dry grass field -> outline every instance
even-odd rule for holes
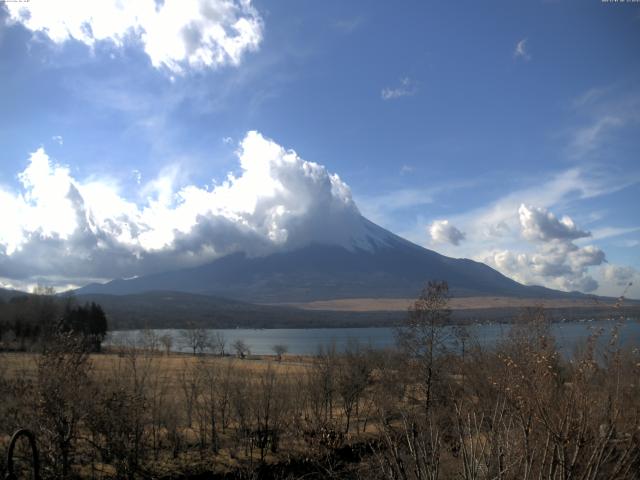
[[[185,369],[194,366],[199,362],[206,361],[209,365],[222,368],[231,364],[240,371],[249,374],[259,374],[270,368],[279,374],[294,375],[299,375],[307,371],[311,364],[310,358],[303,356],[285,355],[280,363],[274,356],[252,356],[246,359],[240,359],[230,356],[221,357],[212,355],[195,355],[176,353],[167,354],[156,353],[152,355],[144,357],[153,363],[154,367],[165,373],[168,377],[173,378]],[[0,367],[7,376],[20,376],[24,378],[35,378],[37,367],[37,361],[40,355],[35,353],[15,352],[0,353]],[[121,363],[125,357],[117,352],[107,350],[103,353],[90,355],[89,359],[96,374],[112,372]]]
[[[344,412],[338,401],[320,413],[302,412],[308,408],[309,387],[318,370],[312,357],[285,355],[279,362],[275,356],[253,356],[243,359],[227,356],[176,354],[167,355],[156,351],[126,349],[88,355],[86,359],[86,380],[74,385],[75,377],[82,373],[63,368],[53,372],[56,392],[60,383],[72,385],[57,412],[61,417],[77,414],[77,423],[85,425],[74,436],[75,459],[72,463],[74,475],[84,478],[124,478],[128,468],[141,469],[140,460],[133,461],[125,452],[120,462],[104,461],[104,449],[140,450],[145,452],[145,468],[153,471],[153,477],[167,475],[172,478],[180,471],[222,473],[242,470],[260,464],[273,464],[317,450],[325,440],[320,432],[324,427],[306,425],[313,438],[304,439],[301,421],[310,415],[324,416],[337,426],[344,423]],[[41,373],[49,368],[42,354],[24,352],[2,352],[0,356],[0,385],[9,386],[12,391],[0,391],[5,414],[15,417],[17,423],[0,424],[0,452],[6,448],[11,432],[20,426],[37,431],[43,427],[37,424],[37,413],[44,399],[37,399],[42,382],[48,383]],[[105,446],[95,451],[91,447],[95,433],[91,424],[93,415],[104,416],[111,426],[99,434]],[[357,428],[359,438],[366,438],[375,427],[373,422],[363,428],[361,421]],[[281,431],[278,438],[261,439],[259,432]],[[106,438],[114,431],[120,431],[115,440]],[[139,439],[132,426],[141,424]],[[318,392],[315,402],[321,402],[322,392]],[[122,443],[119,447],[110,445],[113,441]],[[118,396],[118,406],[111,403]],[[45,435],[38,440],[45,443]]]

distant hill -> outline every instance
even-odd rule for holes
[[[208,295],[166,291],[152,291],[138,294],[125,295],[91,294],[73,295],[78,303],[95,302],[101,305],[107,314],[110,330],[179,328],[201,327],[206,328],[312,328],[389,326],[398,325],[406,318],[406,308],[412,299],[381,300],[375,299],[340,300],[291,305],[260,305]],[[470,322],[510,322],[517,319],[524,305],[538,305],[537,299],[518,299],[482,297],[452,298],[453,321]],[[608,318],[614,313],[610,300],[603,299],[579,300],[562,299],[545,302],[549,319],[561,319]],[[640,317],[640,301],[630,301],[621,309],[615,310],[615,315]],[[31,295],[20,291],[0,289],[0,297],[7,301],[13,296]]]
[[[374,224],[363,217],[358,217],[361,224],[356,227],[350,243],[339,242],[319,244],[314,243],[292,250],[287,250],[260,257],[250,257],[243,253],[234,253],[202,266],[123,280],[116,280],[103,284],[91,284],[77,290],[77,294],[97,293],[122,295],[164,290],[213,295],[256,303],[280,303],[367,297],[392,298],[415,298],[428,280],[447,280],[451,293],[455,297],[492,296],[534,298],[562,298],[583,297],[579,292],[568,293],[535,286],[525,286],[503,275],[485,264],[467,259],[450,258],[414,244]]]
[[[383,311],[362,313],[322,311],[307,311],[291,307],[257,305],[216,297],[179,292],[163,291],[129,295],[114,295],[98,294],[76,295],[76,299],[81,303],[92,301],[102,305],[109,319],[109,329],[172,328],[202,327],[209,328],[293,328],[378,326],[396,324],[405,316],[405,312],[387,312]]]
[[[16,290],[6,289],[0,288],[0,297],[3,301],[7,301],[16,296],[27,295],[25,294],[27,293]]]
[[[89,294],[76,296],[80,303],[95,301],[103,307],[108,317],[110,330],[153,328],[188,328],[192,327],[215,328],[283,328],[362,327],[400,325],[406,318],[406,309],[394,307],[390,310],[375,302],[371,307],[380,309],[363,311],[330,310],[331,305],[317,305],[326,309],[302,309],[286,306],[276,306],[258,305],[216,297],[180,292],[169,292],[165,291],[126,295]],[[486,305],[482,304],[458,305],[454,300],[452,304],[454,321],[469,322],[513,322],[523,310],[521,305],[498,306],[495,302],[487,301]],[[584,302],[551,302],[546,311],[551,320],[575,320],[589,318],[608,318],[614,313],[611,304],[596,304],[588,305]],[[640,317],[640,305],[636,302],[616,311],[616,315]]]

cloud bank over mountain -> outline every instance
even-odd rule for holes
[[[0,225],[0,277],[26,282],[38,281],[83,283],[93,279],[132,276],[199,264],[235,251],[245,251],[251,255],[261,255],[279,248],[293,248],[313,242],[348,244],[357,240],[360,216],[348,186],[336,175],[317,163],[306,161],[255,131],[250,131],[238,147],[239,174],[230,173],[221,184],[202,187],[191,185],[175,187],[174,171],[166,171],[140,187],[144,200],[140,205],[124,197],[115,183],[97,179],[81,180],[73,177],[69,167],[55,163],[42,148],[31,154],[28,166],[18,176],[21,191],[15,192],[0,188],[3,221]]]
[[[256,50],[262,41],[263,20],[249,0],[165,0],[161,2],[153,0],[120,1],[114,0],[88,1],[60,0],[53,2],[46,0],[33,0],[26,4],[18,2],[6,2],[10,22],[20,23],[30,30],[45,36],[58,45],[73,39],[93,48],[97,42],[109,41],[119,49],[126,44],[140,43],[155,68],[163,67],[174,73],[182,74],[188,69],[213,68],[228,64],[238,65],[246,52]]]
[[[255,131],[249,131],[239,144],[237,150],[238,170],[220,183],[198,186],[184,182],[176,168],[163,169],[157,177],[136,184],[137,192],[133,197],[127,196],[116,181],[94,177],[83,179],[73,175],[70,167],[56,163],[42,147],[31,154],[25,169],[16,176],[19,182],[17,190],[0,186],[0,203],[3,213],[0,225],[0,284],[20,288],[38,283],[52,284],[61,287],[117,278],[127,278],[203,264],[234,252],[243,251],[250,256],[260,256],[287,249],[294,249],[314,243],[337,245],[352,250],[387,244],[388,237],[372,234],[354,201],[348,185],[321,165],[304,159]],[[568,216],[558,217],[546,208],[521,203],[510,210],[519,223],[504,230],[528,242],[529,249],[495,248],[479,259],[524,284],[536,284],[564,290],[594,291],[600,286],[592,274],[592,266],[601,268],[600,278],[613,285],[623,286],[637,278],[636,270],[606,264],[605,252],[596,245],[583,245],[582,240],[591,236]],[[448,220],[433,221],[428,230],[432,243],[459,247],[475,240]]]

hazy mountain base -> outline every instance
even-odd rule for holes
[[[396,326],[406,318],[406,299],[349,299],[287,305],[260,305],[206,295],[200,295],[181,292],[149,292],[133,295],[109,295],[99,294],[79,295],[75,298],[81,304],[94,302],[102,306],[107,314],[110,330],[153,328],[181,328],[190,327],[213,328],[321,328]],[[457,323],[492,322],[508,323],[516,319],[525,307],[544,305],[547,315],[553,321],[609,318],[611,311],[611,299],[607,302],[596,299],[561,299],[555,300],[506,298],[499,300],[489,297],[452,298],[451,305],[453,311],[452,320]],[[640,318],[640,301],[626,301],[616,312],[626,317]],[[23,292],[0,289],[0,301],[7,302],[13,297],[29,295]],[[486,299],[486,307],[481,306]]]
[[[400,324],[406,317],[406,309],[393,311],[366,311],[304,310],[291,307],[258,305],[203,295],[197,295],[178,292],[150,292],[137,295],[79,295],[78,300],[82,302],[96,302],[103,306],[108,315],[111,330],[150,328],[183,328],[187,327],[218,328],[321,328],[392,326]],[[483,322],[511,322],[518,318],[523,309],[519,305],[510,307],[453,309],[452,320],[458,323]],[[591,306],[578,306],[547,308],[545,313],[552,321],[608,318],[611,314],[611,306],[604,304],[596,304]],[[640,317],[640,305],[635,304],[622,307],[616,313],[630,317]]]
[[[231,254],[201,266],[127,279],[119,279],[103,284],[91,284],[76,290],[75,294],[113,294],[118,295],[137,294],[152,291],[176,291],[217,296],[255,303],[309,302],[310,301],[369,297],[392,298],[416,298],[428,279],[446,279],[453,297],[486,296],[502,296],[532,298],[585,298],[584,294],[577,292],[563,292],[537,286],[525,286],[501,274],[487,265],[467,259],[450,258],[411,243],[376,226],[392,237],[385,246],[367,250],[357,249],[351,250],[338,246],[316,244],[290,251],[280,252],[262,257],[250,257],[243,253]]]

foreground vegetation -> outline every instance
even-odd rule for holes
[[[542,310],[525,311],[520,322],[494,349],[481,348],[461,326],[454,334],[458,347],[446,350],[452,340],[441,326],[449,322],[445,285],[432,283],[416,302],[398,336],[397,351],[375,351],[353,344],[342,354],[330,348],[308,358],[266,358],[255,360],[205,355],[168,355],[151,341],[145,348],[123,346],[116,352],[90,355],[75,334],[61,333],[39,354],[4,354],[0,359],[0,451],[15,428],[28,427],[36,433],[41,455],[43,478],[184,478],[206,475],[197,478],[254,478],[493,479],[640,479],[640,352],[637,346],[621,349],[614,324],[611,332],[594,331],[592,337],[568,359],[559,355]],[[0,462],[0,477],[7,466]]]

